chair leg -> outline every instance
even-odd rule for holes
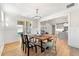
[[[29,51],[30,47],[28,46],[29,47],[25,46],[25,54],[26,52],[26,47],[28,49],[27,54],[28,57],[29,55]]]
[[[23,52],[24,50],[24,44],[22,44]]]
[[[28,57],[29,55],[29,46],[28,48]]]
[[[29,41],[27,45],[28,50],[27,53],[28,51],[27,56],[29,56],[29,51],[30,47],[29,46]]]
[[[27,47],[25,45],[25,52],[26,54],[26,49]]]
[[[57,55],[56,45],[55,48],[55,55]]]
[[[37,46],[35,44],[35,51],[37,54]]]

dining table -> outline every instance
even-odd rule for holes
[[[43,45],[43,41],[46,40],[53,40],[54,39],[54,35],[48,34],[45,34],[41,35],[36,35],[32,37],[36,39],[38,39],[41,43],[41,47],[40,45],[41,49],[41,54],[44,50]]]

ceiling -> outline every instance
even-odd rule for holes
[[[36,9],[39,9],[38,14],[39,12],[39,14],[42,18],[48,16],[57,12],[59,12],[65,10],[66,8],[67,3],[2,3],[1,5],[3,9],[6,13],[14,14],[17,15],[24,16],[31,19],[32,17],[36,15]]]
[[[41,22],[42,25],[43,23],[43,25],[47,23],[51,24],[52,25],[62,23],[68,22],[68,19],[67,18],[69,17],[65,16],[61,16],[63,17],[56,18],[52,20],[53,19],[50,20]]]

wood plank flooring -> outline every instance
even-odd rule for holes
[[[17,42],[5,45],[4,52],[3,50],[2,56],[27,56],[27,53],[25,54],[22,49],[19,41]],[[56,42],[57,50],[57,56],[67,56],[74,55],[72,52],[70,55],[71,50],[70,52],[70,47],[68,47],[67,43],[63,40],[57,39],[57,44]],[[38,52],[36,54],[34,50],[30,49],[30,56],[43,56],[45,55],[41,53],[40,48],[38,48]],[[53,56],[53,54],[50,55]],[[71,49],[72,49],[72,48],[71,47]],[[79,51],[79,50],[78,49],[78,51]],[[74,53],[75,53],[75,52],[74,51]],[[78,53],[78,55],[79,55],[79,54]]]

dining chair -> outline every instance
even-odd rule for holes
[[[29,51],[31,47],[33,49],[34,46],[36,54],[37,52],[37,46],[35,41],[32,41],[30,40],[34,38],[29,38],[28,35],[24,35],[25,39],[26,41],[27,39],[25,47],[25,54],[26,52],[26,48],[28,49],[27,53],[28,51],[27,55],[29,56],[29,52],[31,51]]]
[[[56,48],[57,37],[55,36],[54,38],[50,38],[51,41],[52,39],[53,44],[51,50],[50,48],[51,52],[53,51],[55,56],[56,54],[57,56],[57,46]]]
[[[53,41],[53,45],[51,50],[54,51],[54,55],[57,55],[57,47],[56,46],[57,38],[55,37],[56,38],[51,41]]]
[[[21,43],[22,43],[21,46],[23,49],[24,52],[26,41],[24,38],[24,36],[22,32],[21,34],[21,40],[22,38]]]
[[[57,55],[57,51],[56,46],[57,38],[54,39],[52,38],[49,39],[52,40],[52,46],[51,47],[47,47],[43,53],[39,55],[42,56],[53,56]]]

